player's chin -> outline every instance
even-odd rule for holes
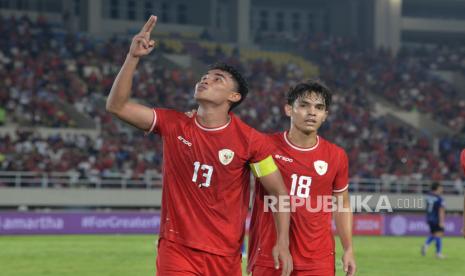
[[[213,104],[217,105],[220,101],[216,98],[211,95],[208,95],[208,93],[204,93],[202,90],[202,92],[194,94],[194,98],[197,103],[204,103]]]
[[[200,91],[196,90],[194,94],[194,99],[197,100],[206,100],[206,96],[204,92],[203,91],[205,90]]]
[[[317,130],[313,127],[309,126],[303,126],[299,128],[301,132],[302,132],[306,135],[308,135],[316,131]]]
[[[314,123],[305,123],[301,125],[301,129],[305,131],[310,131],[310,132],[314,131],[318,129],[318,125]]]

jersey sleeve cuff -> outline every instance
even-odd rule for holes
[[[147,130],[145,134],[147,135],[153,131],[156,125],[157,119],[157,115],[155,109],[152,109],[153,113],[153,119],[150,129],[148,131]]]
[[[333,190],[333,192],[340,193],[338,192],[342,192],[348,189],[349,185],[348,183],[344,188],[336,190]]]

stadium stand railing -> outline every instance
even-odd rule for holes
[[[85,175],[77,171],[69,172],[49,172],[51,173],[37,172],[7,171],[0,172],[0,187],[33,188],[92,188],[96,189],[111,188],[117,188],[121,189],[132,188],[158,189],[162,186],[161,175],[154,171],[146,170],[144,174],[140,176],[132,176],[130,177],[121,173],[108,173],[104,176],[94,175],[95,174]]]
[[[162,185],[162,176],[156,171],[146,170],[144,174],[137,176],[130,176],[126,174],[114,172],[103,175],[93,174],[85,174],[79,171],[65,172],[36,172],[6,171],[0,172],[0,187],[33,188],[78,188],[101,189],[107,188],[128,189],[136,188],[155,189],[160,189]],[[395,180],[391,179],[387,180],[378,178],[377,179],[361,178],[352,178],[350,181],[350,191],[355,192],[369,193],[418,194],[427,193],[430,189],[431,181],[411,179],[404,178]],[[446,180],[440,182],[444,185],[444,194],[463,194],[464,189],[461,181],[456,181]]]

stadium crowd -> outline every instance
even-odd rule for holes
[[[19,19],[13,17],[0,19],[0,80],[0,104],[11,119],[27,124],[54,127],[74,126],[74,122],[67,115],[54,104],[54,98],[67,93],[67,80],[64,69],[64,59],[60,58],[56,50],[58,44],[54,38],[50,26],[43,18],[39,18],[36,22],[32,22],[26,17]]]
[[[338,37],[330,37],[320,34],[308,36],[304,35],[297,37],[283,37],[272,34],[262,35],[258,41],[266,45],[273,45],[274,49],[280,46],[295,49],[301,54],[319,65],[320,69],[328,71],[321,73],[323,77],[327,73],[334,74],[339,77],[340,82],[356,83],[363,82],[372,94],[377,95],[384,98],[399,108],[409,111],[417,110],[426,114],[457,132],[465,132],[465,97],[445,81],[431,71],[444,70],[454,70],[458,72],[465,72],[465,48],[460,44],[456,45],[428,46],[401,49],[397,56],[392,56],[390,52],[382,49],[372,50],[368,49],[353,39]]]
[[[401,124],[397,123],[388,117],[375,115],[371,101],[367,98],[374,85],[361,76],[361,71],[350,72],[351,66],[343,67],[348,63],[330,59],[332,55],[328,53],[329,59],[323,59],[319,65],[321,79],[335,91],[334,100],[329,119],[322,131],[324,136],[345,148],[348,152],[351,163],[351,175],[363,178],[377,178],[387,174],[395,178],[408,176],[412,179],[434,179],[439,180],[457,176],[459,165],[458,154],[460,147],[460,139],[453,137],[442,137],[440,148],[441,159],[433,154],[433,146],[428,133],[423,133]],[[252,125],[262,130],[276,131],[286,129],[289,124],[283,115],[282,105],[285,101],[285,92],[291,86],[303,78],[303,73],[296,65],[289,64],[280,68],[274,66],[271,62],[258,60],[247,63],[241,67],[239,59],[233,56],[228,56],[217,51],[210,53],[206,50],[199,57],[205,61],[218,60],[224,60],[229,63],[239,65],[249,78],[252,92],[248,101],[244,102],[243,106],[239,114],[248,122],[253,122]]]
[[[17,139],[7,136],[0,137],[0,170],[59,172],[77,171],[83,176],[104,176],[118,171],[130,178],[138,178],[146,169],[161,171],[161,141],[154,135],[143,136],[143,133],[129,131],[106,112],[102,102],[109,91],[129,46],[129,38],[97,41],[80,34],[57,32],[42,18],[34,22],[26,18],[0,18],[0,106],[4,107],[9,121],[26,125],[56,127],[75,127],[76,123],[57,102],[72,104],[82,115],[93,119],[102,133],[96,140],[84,135],[39,137],[36,133],[18,130]],[[344,147],[349,155],[351,176],[359,178],[387,178],[394,180],[402,178],[443,180],[458,178],[460,140],[453,137],[443,137],[439,145],[439,156],[434,153],[431,135],[403,125],[385,116],[377,116],[368,95],[374,91],[404,109],[417,109],[427,113],[455,130],[465,126],[465,103],[448,84],[427,74],[418,58],[409,55],[393,58],[381,51],[374,53],[362,52],[354,45],[341,39],[315,38],[300,45],[310,53],[309,57],[320,66],[320,77],[335,93],[329,119],[322,132],[323,137]],[[287,129],[288,123],[282,112],[286,91],[293,85],[306,78],[301,69],[292,63],[280,67],[267,60],[240,61],[238,50],[228,55],[219,50],[213,53],[201,50],[196,56],[208,64],[215,60],[222,60],[239,67],[249,81],[250,97],[235,111],[244,120],[259,130],[270,132]],[[133,83],[133,97],[149,105],[173,108],[182,111],[196,107],[192,95],[197,75],[190,69],[166,68],[160,64],[160,51],[170,51],[163,46],[141,63]]]

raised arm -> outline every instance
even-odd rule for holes
[[[152,15],[145,24],[139,33],[134,36],[128,53],[124,63],[119,72],[113,84],[109,95],[106,102],[106,110],[117,116],[120,119],[138,128],[146,131],[150,129],[154,115],[152,109],[143,105],[133,102],[129,100],[131,93],[132,82],[133,76],[140,58],[149,54],[154,49],[155,41],[150,39],[150,34],[156,24],[157,17]]]

